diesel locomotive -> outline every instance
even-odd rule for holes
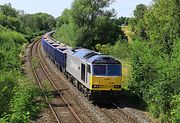
[[[122,82],[122,66],[120,62],[116,59],[110,56],[99,53],[88,49],[77,47],[78,48],[73,48],[54,40],[51,35],[54,32],[49,32],[42,36],[42,46],[44,50],[46,53],[55,64],[59,70],[63,72],[70,82],[80,90],[84,95],[88,97],[88,99],[95,100],[112,99],[116,98],[119,93],[120,93]]]

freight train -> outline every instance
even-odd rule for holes
[[[97,52],[88,49],[77,47],[78,48],[73,48],[66,45],[55,40],[51,36],[53,32],[50,32],[43,35],[41,40],[42,46],[44,50],[49,57],[55,64],[60,71],[64,73],[68,80],[84,94],[88,99],[95,100],[112,100],[116,98],[119,94],[121,89],[122,81],[122,66],[120,62],[116,59],[110,56]]]

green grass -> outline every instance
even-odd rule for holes
[[[128,59],[122,59],[124,60],[120,60],[122,65],[122,69],[123,83],[123,88],[127,88],[128,84],[129,75],[130,73],[131,67],[130,63]]]
[[[125,34],[128,38],[128,42],[131,43],[132,42],[133,32],[132,32],[130,27],[128,26],[121,26],[122,32],[123,30]]]

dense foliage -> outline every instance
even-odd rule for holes
[[[152,115],[160,119],[161,122],[172,122],[176,123],[180,122],[180,111],[178,106],[180,105],[179,99],[180,91],[180,63],[179,65],[180,57],[180,38],[180,20],[179,22],[180,16],[179,14],[180,8],[179,9],[180,1],[176,0],[154,0],[152,5],[149,8],[144,5],[138,5],[134,13],[134,17],[130,21],[131,26],[135,34],[134,38],[135,40],[132,45],[131,53],[131,57],[132,72],[131,79],[129,85],[129,89],[133,92],[141,97],[147,102],[148,108]]]
[[[19,27],[20,27],[19,31],[24,34],[28,36],[29,36],[28,39],[32,39],[34,37],[38,35],[40,35],[48,31],[51,31],[55,26],[56,21],[55,21],[54,17],[45,13],[37,13],[33,14],[20,14],[22,15],[18,17],[18,20],[20,24]]]
[[[65,10],[62,15],[58,18],[58,22],[57,26],[58,29],[55,35],[57,39],[58,39],[64,42],[69,45],[74,46],[80,46],[82,47],[94,49],[94,46],[99,43],[100,44],[105,44],[110,43],[114,45],[118,38],[122,39],[126,38],[120,28],[118,24],[115,22],[114,17],[114,11],[112,10],[105,10],[105,7],[106,8],[111,4],[112,0],[99,1],[85,0],[75,0],[72,5],[72,8],[68,10],[68,9]]]
[[[129,22],[129,19],[131,18],[124,17],[120,17],[116,19],[114,19],[114,20],[117,25],[122,26],[127,26]]]
[[[22,45],[27,42],[24,37],[20,34],[14,31],[11,31],[2,27],[1,26],[0,37],[0,44],[1,42],[0,51],[0,57],[1,55],[0,64],[0,94],[0,107],[1,105],[0,113],[0,117],[4,117],[0,120],[2,122],[29,122],[29,117],[35,115],[33,114],[37,114],[35,112],[39,110],[38,106],[33,104],[32,99],[36,97],[39,94],[37,90],[31,81],[25,78],[21,72],[21,65],[20,54],[22,51]]]
[[[0,5],[0,25],[1,25],[10,29],[15,30],[19,32],[24,34],[26,39],[29,41],[34,37],[38,35],[40,35],[46,32],[52,30],[55,26],[56,22],[55,18],[51,15],[44,13],[26,14],[22,11],[19,11],[11,7],[11,4],[6,4],[4,5]]]
[[[116,45],[112,45],[108,44],[104,45],[97,44],[96,46],[96,50],[101,51],[99,52],[104,53],[110,55],[111,55],[119,59],[120,60],[126,60],[130,57],[129,55],[130,51],[129,46],[126,42],[118,41],[114,44]]]
[[[41,95],[38,88],[33,84],[33,82],[23,75],[22,68],[21,69],[22,62],[21,60],[23,51],[25,47],[25,45],[29,42],[25,39],[32,37],[32,33],[39,34],[39,31],[47,30],[51,30],[54,24],[53,17],[46,14],[40,13],[28,16],[32,16],[28,20],[22,19],[23,15],[18,11],[16,9],[12,8],[10,4],[6,4],[4,5],[0,5],[0,62],[0,117],[0,122],[14,122],[19,123],[26,122],[30,122],[30,119],[34,118],[40,110],[42,106],[35,101],[36,97]],[[32,24],[27,25],[27,23],[31,22],[33,18],[35,18]],[[35,24],[38,25],[42,25],[42,27],[38,26],[38,27],[34,27]],[[29,27],[28,30],[23,26]],[[42,18],[46,19],[42,22]]]

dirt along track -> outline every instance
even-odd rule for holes
[[[79,89],[76,88],[69,82],[68,81],[64,76],[55,66],[49,59],[47,55],[45,54],[43,49],[40,44],[36,43],[34,44],[36,44],[32,50],[32,62],[34,62],[32,67],[35,69],[43,86],[44,86],[46,91],[49,92],[54,95],[53,98],[51,98],[50,102],[54,111],[57,116],[57,118],[51,114],[50,118],[45,118],[48,120],[41,120],[36,122],[58,122],[58,121],[54,119],[60,119],[59,123],[60,122],[73,122],[71,123],[77,122],[92,123],[90,122],[97,123],[111,123],[111,122],[125,123],[134,122],[132,123],[142,122],[153,123],[149,120],[145,120],[148,119],[146,116],[141,117],[142,113],[134,113],[138,115],[139,116],[133,116],[134,112],[136,112],[136,110],[132,113],[129,109],[125,114],[116,106],[111,107],[107,106],[103,107],[94,105],[84,97],[82,93],[77,90]],[[62,94],[64,98],[72,108],[79,118],[81,120],[79,121],[74,117],[72,112],[67,109],[68,106],[61,98],[58,93],[59,92]],[[56,89],[55,90],[51,83],[50,85],[50,81],[53,81],[54,84]],[[46,72],[45,74],[40,66],[44,66],[43,67],[43,68]],[[38,62],[38,58],[40,62],[41,60],[41,65]],[[49,78],[48,78],[46,74],[48,74]],[[49,120],[51,121],[46,121]]]

